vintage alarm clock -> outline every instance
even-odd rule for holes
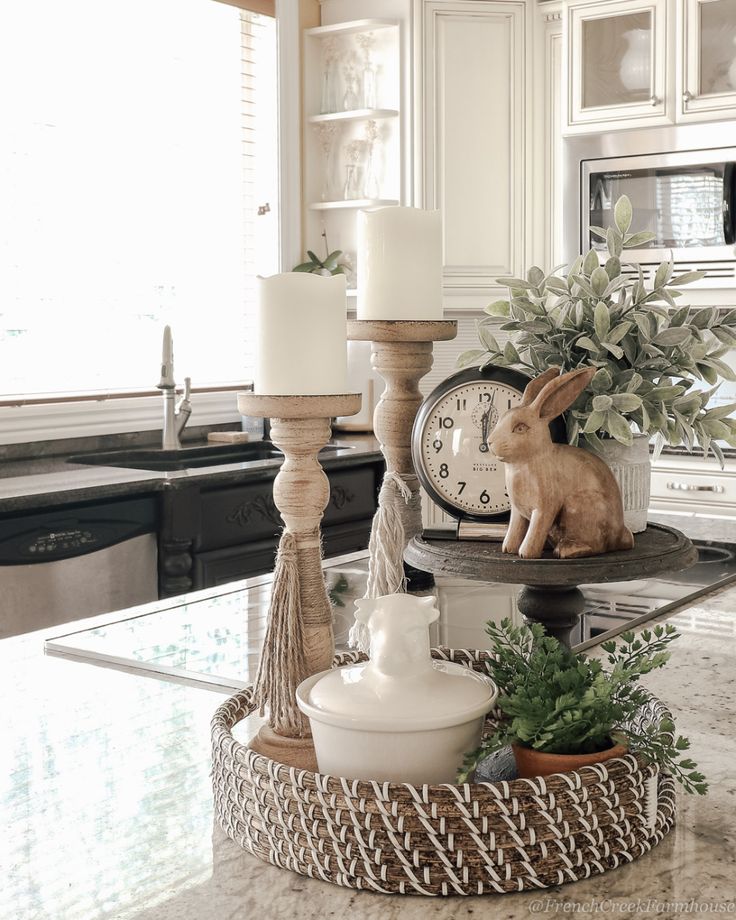
[[[510,501],[506,490],[504,464],[494,456],[488,445],[488,438],[503,413],[521,404],[524,390],[530,378],[524,374],[506,367],[488,366],[482,369],[476,367],[462,370],[446,378],[423,401],[416,416],[412,434],[412,455],[418,478],[432,500],[458,522],[454,535],[460,538],[491,539],[502,538],[510,513]],[[559,418],[550,425],[553,441],[565,441],[565,426]]]

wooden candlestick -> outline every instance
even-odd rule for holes
[[[301,680],[331,666],[334,655],[332,610],[323,579],[320,539],[320,523],[329,499],[329,482],[318,460],[319,452],[331,435],[330,419],[335,416],[349,416],[358,412],[361,404],[361,394],[348,394],[309,396],[274,396],[240,392],[237,406],[243,415],[271,418],[271,440],[283,451],[285,458],[273,486],[274,501],[284,521],[284,535],[293,535],[295,545],[299,602],[297,636],[285,636],[287,642],[301,641],[301,649],[292,649],[294,659],[301,661]],[[299,711],[294,696],[290,693],[290,698],[280,710],[269,709],[269,725],[262,728],[249,747],[273,759],[302,768],[316,770],[316,764],[308,723]],[[272,600],[269,612],[269,630],[276,629],[287,612]],[[276,598],[277,589],[275,573],[273,594]]]
[[[433,342],[453,340],[457,333],[457,322],[449,320],[427,321],[415,320],[348,320],[348,339],[355,341],[370,341],[372,345],[372,365],[385,381],[386,388],[374,412],[374,430],[386,462],[387,474],[396,473],[402,477],[412,496],[403,515],[405,536],[404,549],[410,538],[422,532],[421,505],[418,499],[420,489],[411,454],[411,435],[416,414],[423,397],[418,386],[420,379],[430,371],[433,361]]]

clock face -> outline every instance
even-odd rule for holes
[[[520,405],[528,378],[518,372],[504,368],[490,368],[483,371],[475,368],[454,374],[437,387],[425,400],[417,415],[412,438],[412,450],[418,475],[424,487],[435,502],[454,516],[480,520],[491,520],[506,517],[510,509],[510,501],[506,490],[504,465],[490,450],[488,443],[491,433],[505,412]]]

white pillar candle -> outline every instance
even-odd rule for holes
[[[306,273],[285,273],[257,279],[257,325],[254,392],[263,395],[319,395],[342,394],[347,392],[347,352],[346,287],[344,275],[324,277]]]
[[[440,212],[406,207],[388,207],[367,211],[358,211],[358,289],[357,318],[361,320],[439,320],[443,317],[442,294],[442,233]]]

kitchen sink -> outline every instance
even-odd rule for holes
[[[141,470],[166,472],[228,464],[246,463],[266,460],[281,459],[284,454],[270,441],[261,441],[252,443],[216,445],[210,444],[200,447],[186,447],[176,450],[167,450],[146,448],[109,451],[70,456],[66,461],[70,463],[120,467]],[[320,456],[326,456],[342,448],[333,444],[329,444],[320,451]]]

